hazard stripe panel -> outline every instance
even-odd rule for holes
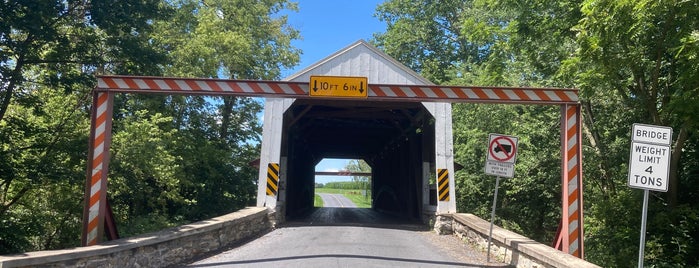
[[[565,111],[565,132],[566,146],[564,154],[566,163],[564,165],[567,169],[567,178],[568,192],[563,194],[568,194],[568,205],[568,215],[562,215],[568,218],[568,231],[569,253],[574,256],[581,258],[583,257],[582,230],[582,181],[579,163],[580,155],[579,132],[579,106],[571,105],[566,105],[564,109]]]
[[[438,183],[438,200],[441,201],[448,201],[450,200],[449,191],[449,179],[448,170],[446,169],[438,169],[437,179]]]
[[[269,163],[268,166],[267,177],[267,181],[266,194],[269,196],[276,196],[278,191],[279,173],[279,164],[277,163]]]
[[[562,219],[553,245],[558,249],[580,258],[584,258],[583,219],[583,213],[582,172],[581,165],[582,153],[580,148],[581,140],[580,134],[581,130],[580,105],[562,105],[562,120],[561,124],[562,130],[561,138],[563,158],[562,164],[563,172],[563,197]]]
[[[506,102],[511,103],[515,102],[526,103],[570,103],[578,101],[578,97],[577,90],[571,89],[522,88],[505,88],[471,87],[455,86],[451,87],[439,86],[433,86],[391,85],[369,85],[369,98],[378,97],[397,99],[443,100],[449,100],[459,102],[476,102],[480,101],[495,102]]]
[[[98,76],[96,91],[143,92],[178,94],[231,95],[254,96],[270,96],[294,98],[320,98],[309,96],[309,86],[306,82],[210,79],[192,78],[140,77],[136,76]],[[466,102],[520,103],[529,104],[551,104],[578,103],[578,90],[574,89],[540,88],[508,88],[457,86],[411,85],[391,85],[369,84],[368,100],[437,101]]]
[[[92,113],[92,123],[91,144],[92,146],[90,154],[92,156],[88,159],[89,165],[87,184],[89,185],[86,203],[86,212],[84,225],[83,242],[84,245],[96,245],[101,239],[100,226],[105,214],[105,204],[101,204],[106,201],[106,170],[108,165],[111,124],[112,117],[111,110],[111,103],[113,99],[112,93],[104,92],[99,92],[94,95]]]
[[[97,80],[96,90],[104,90],[122,92],[135,92],[144,93],[148,92],[157,93],[182,94],[230,95],[244,95],[253,96],[276,95],[293,97],[299,95],[308,95],[308,83],[281,81],[236,80],[184,78],[146,77],[124,76],[99,76]]]

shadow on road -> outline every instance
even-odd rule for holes
[[[314,209],[306,214],[288,218],[286,223],[282,224],[282,227],[311,226],[355,226],[396,229],[413,230],[430,230],[429,226],[415,219],[410,219],[391,214],[379,212],[369,208],[350,208],[328,207],[313,208]]]
[[[321,258],[340,259],[352,259],[373,260],[380,261],[401,262],[411,267],[424,265],[444,267],[510,267],[512,266],[494,264],[485,266],[481,264],[474,264],[454,262],[439,261],[418,259],[397,258],[376,256],[362,255],[338,254],[321,254],[317,255],[310,255],[274,258],[249,260],[233,261],[219,262],[203,264],[193,264],[187,267],[216,267],[240,265],[259,265],[263,263],[270,263],[294,260],[315,259]]]

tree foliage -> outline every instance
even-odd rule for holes
[[[31,1],[0,1],[0,154],[0,254],[76,246],[80,241],[91,93],[96,75],[105,74],[157,75],[261,79],[277,79],[281,69],[295,65],[299,52],[289,44],[298,37],[298,32],[286,25],[286,17],[276,14],[283,9],[295,10],[295,5],[285,1],[203,1],[183,0]],[[112,155],[108,193],[122,237],[223,214],[250,204],[254,197],[256,172],[247,162],[257,157],[260,125],[256,117],[262,106],[255,99],[133,95],[116,95],[114,109]]]
[[[368,163],[363,160],[354,159],[349,161],[345,167],[345,169],[352,172],[371,173],[371,168]],[[371,176],[363,176],[354,175],[351,180],[361,188],[359,189],[367,189],[371,182]]]
[[[674,129],[670,189],[668,193],[653,193],[649,213],[646,264],[658,267],[691,267],[699,264],[697,243],[699,223],[695,220],[699,209],[694,201],[699,191],[697,179],[697,111],[699,104],[697,37],[699,4],[695,1],[625,1],[603,0],[571,1],[534,0],[522,1],[410,1],[392,0],[380,6],[376,15],[388,23],[387,33],[377,35],[373,43],[435,82],[445,84],[507,86],[547,86],[580,88],[583,122],[586,259],[606,267],[628,267],[636,260],[639,236],[641,191],[626,187],[630,129],[633,122],[670,126]],[[558,109],[524,106],[454,104],[454,132],[456,160],[466,167],[457,174],[458,210],[486,216],[492,199],[493,179],[481,175],[488,133],[494,132],[520,136],[520,147],[514,179],[505,181],[498,214],[500,224],[550,245],[560,214],[560,152]]]

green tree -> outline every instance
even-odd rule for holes
[[[160,199],[152,196],[148,188],[129,183],[120,191],[125,197],[143,195],[150,204],[157,203],[158,207],[129,213],[129,221],[120,222],[120,228],[130,228],[130,222],[139,222],[144,227],[130,232],[135,233],[160,229],[178,223],[204,219],[234,211],[250,204],[254,200],[255,188],[254,181],[250,179],[256,177],[256,170],[247,164],[258,156],[261,127],[256,115],[262,110],[259,101],[251,98],[225,97],[221,98],[170,96],[147,96],[129,95],[120,97],[122,112],[116,118],[125,118],[119,122],[115,122],[115,131],[135,132],[118,127],[129,122],[134,115],[128,111],[147,111],[147,116],[136,117],[155,118],[160,114],[171,118],[170,124],[157,124],[158,131],[151,131],[151,135],[160,136],[159,140],[166,141],[163,152],[156,155],[142,154],[141,158],[148,159],[158,155],[173,156],[172,161],[167,163],[149,162],[162,171],[173,168],[177,171],[162,178],[163,182],[174,182],[176,187],[163,188],[151,186],[156,192],[169,193]],[[175,10],[172,18],[153,23],[157,32],[152,41],[168,52],[168,61],[162,68],[165,75],[246,79],[278,79],[282,67],[290,67],[298,61],[298,50],[291,47],[289,42],[298,37],[298,32],[286,25],[286,17],[275,15],[282,9],[296,7],[286,1],[192,1],[185,0],[169,2]],[[128,206],[128,198],[121,198],[121,206]],[[120,160],[130,163],[140,158],[128,158]],[[176,130],[174,137],[162,136]],[[144,179],[144,174],[136,174],[136,178]],[[123,173],[125,169],[114,174]]]
[[[0,100],[0,120],[4,119],[9,106],[15,97],[17,103],[23,103],[25,94],[20,90],[25,82],[37,82],[37,77],[26,77],[31,68],[39,68],[45,70],[40,77],[47,83],[59,84],[67,91],[91,84],[90,75],[96,72],[112,71],[117,73],[132,72],[144,72],[154,67],[163,59],[152,46],[148,45],[150,33],[152,29],[150,21],[167,16],[167,10],[156,0],[141,1],[129,0],[127,1],[98,1],[94,3],[69,1],[3,1],[0,5],[0,11],[3,15],[0,25]]]
[[[678,201],[678,188],[682,185],[678,178],[678,171],[683,149],[689,137],[689,133],[696,133],[699,126],[696,114],[698,108],[699,90],[696,65],[699,60],[696,56],[696,38],[699,25],[699,6],[691,1],[648,1],[626,2],[604,1],[587,1],[583,5],[584,18],[576,29],[579,31],[580,57],[585,72],[579,82],[589,90],[604,90],[599,87],[611,87],[629,107],[641,113],[641,122],[674,127],[675,131],[668,198],[670,208],[674,208]],[[602,10],[610,12],[613,16],[603,15]]]
[[[501,86],[510,85],[525,86],[573,86],[570,79],[553,79],[559,76],[560,65],[575,51],[575,33],[572,28],[580,18],[579,1],[558,1],[550,0],[528,1],[477,1],[387,1],[377,9],[377,16],[387,23],[387,32],[375,36],[374,43],[386,52],[432,81],[438,84],[471,84]]]
[[[122,74],[277,79],[281,69],[297,63],[299,50],[290,47],[290,41],[298,37],[298,33],[287,26],[285,17],[276,15],[280,10],[295,7],[285,1],[162,1],[158,0],[94,1],[0,1],[0,87],[0,254],[74,246],[78,244],[80,231],[87,151],[90,97],[95,74]],[[256,115],[261,109],[259,102],[248,98],[227,98],[222,100],[198,97],[119,95],[115,99],[113,130],[114,161],[110,175],[109,198],[113,205],[122,234],[129,235],[232,211],[249,203],[253,198],[255,170],[247,164],[257,154],[260,128]]]
[[[355,159],[351,160],[346,164],[345,169],[352,172],[371,173],[371,166],[363,160],[359,160]],[[370,196],[369,191],[371,184],[371,176],[360,176],[354,175],[356,176],[352,176],[352,180],[355,185],[356,189],[361,189],[366,191],[364,196],[368,197]]]
[[[627,267],[635,259],[640,215],[640,191],[626,187],[630,124],[638,122],[670,126],[674,129],[670,190],[667,194],[654,194],[651,202],[647,256],[651,265],[697,266],[696,242],[699,237],[696,198],[699,188],[696,182],[699,166],[697,158],[698,58],[697,1],[583,1],[479,1],[415,2],[394,0],[385,2],[376,13],[388,23],[387,33],[378,35],[374,42],[386,51],[436,83],[505,86],[551,86],[580,88],[583,117],[583,136],[587,257],[594,262],[608,267]],[[551,121],[557,117],[555,111],[528,107],[503,107],[485,108],[480,105],[454,105],[455,157],[467,167],[456,175],[460,210],[485,215],[493,187],[481,178],[482,154],[479,144],[488,132],[517,133],[524,143],[522,147],[543,153],[544,159],[522,155],[518,160],[515,182],[526,187],[503,184],[504,194],[500,223],[548,244],[551,231],[537,232],[535,225],[549,231],[552,222],[541,218],[560,218],[557,206],[539,206],[555,204],[559,190],[527,182],[550,181],[553,186],[560,166],[548,159],[559,155],[545,148],[559,148],[554,135],[542,136],[541,131],[558,133],[555,126],[536,126],[537,120]],[[521,210],[527,217],[512,218],[505,206]],[[536,216],[518,203],[522,203],[546,211]],[[507,124],[498,123],[499,118],[523,118]],[[523,197],[517,197],[529,189],[536,189],[540,193]],[[466,48],[477,53],[469,54],[454,48]],[[434,62],[440,62],[439,68],[428,68]]]
[[[167,15],[167,10],[156,1],[127,1],[4,1],[0,3],[0,70],[0,253],[11,253],[32,250],[59,248],[77,245],[79,235],[87,148],[89,93],[94,84],[92,76],[96,73],[137,71],[152,74],[162,57],[148,44],[151,28],[151,21]]]
[[[291,41],[299,38],[298,31],[287,25],[287,18],[278,14],[282,9],[296,10],[296,5],[285,0],[275,1],[203,1],[182,0],[172,2],[177,9],[172,19],[161,21],[155,25],[159,33],[154,39],[168,51],[171,60],[164,67],[165,74],[171,76],[187,76],[241,79],[278,79],[282,68],[289,68],[298,62],[300,50],[291,47]],[[220,98],[182,97],[171,97],[163,100],[170,109],[182,141],[176,150],[182,157],[180,165],[184,170],[186,185],[182,190],[190,205],[184,210],[186,219],[201,219],[236,210],[251,203],[255,193],[254,182],[248,178],[256,178],[256,171],[247,164],[258,156],[261,127],[256,116],[262,109],[259,101],[251,98],[227,97]]]
[[[173,119],[157,114],[148,117],[146,110],[140,110],[120,122],[120,126],[114,135],[111,151],[113,160],[110,164],[109,190],[116,217],[120,226],[126,228],[121,232],[127,235],[149,230],[143,228],[142,217],[147,215],[146,219],[152,219],[163,220],[157,216],[169,215],[168,205],[174,206],[181,205],[185,202],[177,190],[182,180],[177,158],[172,152],[173,144],[178,133],[176,129],[164,128],[158,125],[168,124]],[[167,221],[161,224],[166,226],[173,224]]]
[[[466,85],[471,84],[497,86],[560,86],[571,84],[558,78],[562,62],[575,48],[574,32],[570,28],[576,24],[580,14],[573,1],[450,1],[414,3],[407,1],[388,1],[378,9],[379,16],[388,22],[387,33],[378,35],[375,42],[392,56],[410,57],[418,63],[407,62],[411,67],[431,66],[430,62],[440,62],[440,66],[430,70],[415,69],[436,83]],[[516,178],[503,182],[504,197],[499,198],[499,224],[548,244],[553,240],[560,216],[560,151],[560,137],[551,133],[559,133],[559,107],[548,107],[458,104],[454,106],[454,131],[456,162],[464,163],[465,169],[457,174],[457,194],[459,209],[485,217],[489,214],[494,184],[491,177],[482,175],[482,170],[488,133],[494,132],[520,136],[521,143]],[[434,42],[412,42],[413,38],[438,41]],[[403,24],[420,26],[407,28]],[[433,25],[431,29],[420,25]]]
[[[80,205],[84,182],[86,149],[78,150],[74,148],[87,148],[87,122],[82,111],[89,99],[86,94],[65,94],[42,86],[28,92],[36,101],[36,105],[31,107],[16,105],[10,105],[4,121],[0,121],[0,183],[0,205],[0,252],[7,253],[33,249],[46,249],[73,246],[78,242],[82,209]]]
[[[440,84],[453,79],[446,70],[452,69],[455,64],[464,63],[481,62],[487,55],[477,44],[463,37],[461,22],[468,9],[463,1],[434,1],[422,0],[420,1],[386,1],[377,8],[377,17],[387,23],[387,29],[385,33],[375,35],[373,43],[388,54],[433,82]]]
[[[454,123],[454,144],[461,145],[455,147],[455,161],[462,164],[465,168],[457,172],[456,183],[458,210],[475,214],[485,219],[490,218],[495,182],[495,177],[484,175],[483,170],[489,133],[503,133],[519,137],[517,161],[514,178],[501,180],[496,221],[499,225],[548,244],[553,240],[560,218],[560,189],[560,156],[559,136],[550,134],[560,131],[556,122],[561,110],[556,107],[467,104],[454,105],[453,119]],[[517,122],[512,123],[512,118],[520,118]]]
[[[575,29],[578,33],[579,54],[571,59],[580,74],[577,80],[590,102],[592,113],[603,109],[628,110],[633,114],[618,118],[616,114],[595,113],[590,115],[590,120],[598,120],[590,124],[591,142],[597,144],[602,155],[611,154],[604,170],[623,187],[626,159],[623,153],[628,151],[628,134],[631,123],[638,122],[672,127],[674,132],[670,170],[669,191],[663,195],[654,194],[651,200],[648,243],[646,255],[650,265],[661,265],[669,263],[696,267],[699,261],[693,252],[697,252],[696,241],[699,236],[697,225],[690,223],[696,218],[697,208],[693,199],[699,189],[697,183],[691,178],[696,176],[697,162],[693,155],[696,150],[697,116],[699,90],[697,74],[696,39],[699,23],[699,5],[691,1],[640,1],[634,2],[612,1],[584,1],[581,10],[584,16]],[[639,204],[640,191],[635,190],[628,204]],[[603,96],[614,101],[615,107],[605,107],[609,101],[598,97]],[[604,194],[619,194],[618,190],[607,191],[608,187],[604,187]],[[613,263],[623,267],[624,261],[616,259]],[[619,222],[609,222],[603,225],[610,228]],[[622,124],[603,124],[614,120]],[[604,235],[595,231],[592,236],[599,235]],[[610,196],[605,196],[605,200],[612,200]],[[593,252],[602,256],[607,253]]]

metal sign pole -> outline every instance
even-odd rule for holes
[[[642,212],[641,227],[640,240],[639,255],[638,264],[638,268],[643,268],[644,254],[645,242],[646,230],[647,214],[649,194],[649,190],[647,189],[645,190],[644,191],[644,195]]]
[[[495,214],[497,200],[499,184],[500,176],[497,176],[496,179],[495,191],[494,193],[493,204],[491,213],[490,226],[489,234],[488,239],[487,260],[487,262],[490,262],[490,252],[492,236],[493,227]]]

